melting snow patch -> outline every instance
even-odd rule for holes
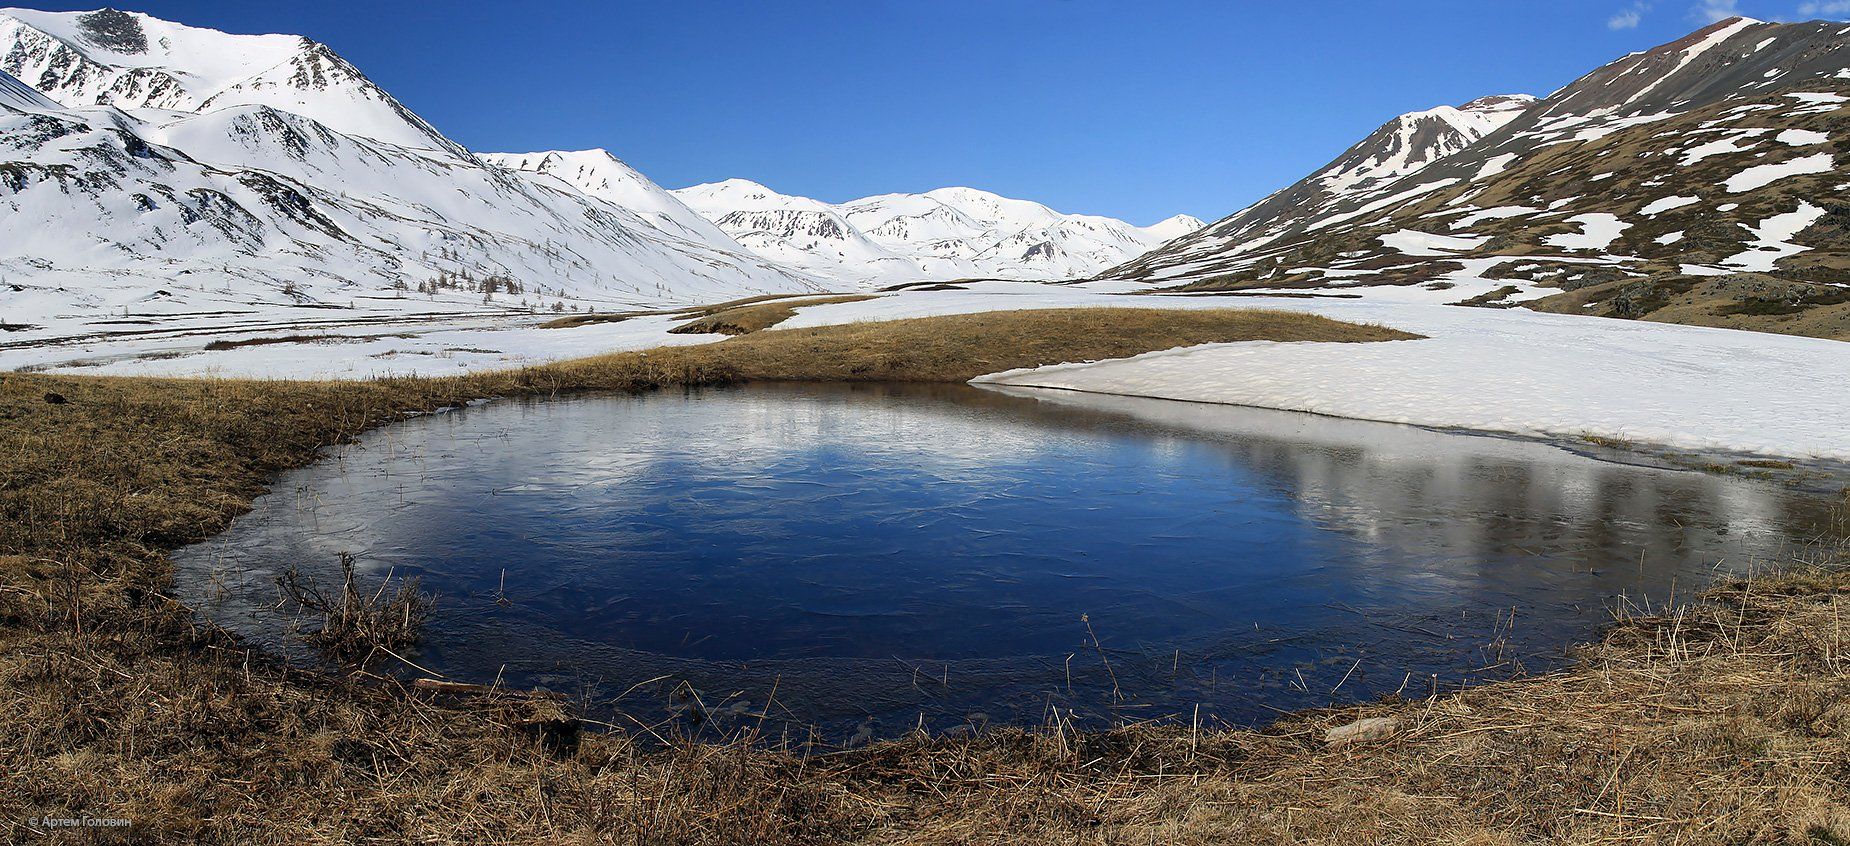
[[[1582,230],[1578,233],[1566,233],[1549,236],[1544,240],[1547,244],[1567,249],[1605,250],[1630,224],[1622,221],[1615,215],[1604,213],[1580,214],[1565,221],[1579,225]]]
[[[1724,181],[1724,189],[1731,193],[1739,193],[1756,189],[1787,177],[1805,174],[1830,172],[1833,168],[1833,157],[1827,153],[1819,153],[1779,163],[1751,167]]]
[[[1768,130],[1736,130],[1727,137],[1696,146],[1685,151],[1679,165],[1689,166],[1714,155],[1742,153],[1751,150],[1759,141],[1749,141],[1752,136],[1764,133]],[[1744,146],[1740,145],[1741,140],[1749,142]]]
[[[1516,153],[1506,153],[1493,157],[1486,161],[1471,181],[1479,181],[1500,173],[1507,169],[1518,157]]]
[[[1791,114],[1813,114],[1834,111],[1850,99],[1838,94],[1819,92],[1788,93],[1786,96],[1800,102],[1805,107],[1793,110]]]
[[[1255,342],[1205,345],[1092,364],[1064,365],[983,376],[975,382],[1262,406],[1356,418],[1571,438],[1592,433],[1692,450],[1721,449],[1805,457],[1850,458],[1841,422],[1850,412],[1850,380],[1819,380],[1818,373],[1850,371],[1850,344],[1817,339],[1512,310],[1489,313],[1438,305],[1319,300],[1254,300],[1251,306],[1315,312],[1336,318],[1380,323],[1425,335],[1427,339],[1366,344],[1335,344]]]
[[[1349,212],[1326,218],[1306,227],[1306,231],[1315,231],[1385,208],[1398,205],[1409,199],[1456,184],[1459,180],[1455,178],[1448,178],[1414,187],[1390,196],[1382,198]]]
[[[1743,226],[1755,236],[1755,241],[1749,245],[1749,250],[1726,259],[1723,264],[1747,271],[1770,272],[1779,260],[1812,248],[1806,246],[1790,243],[1789,239],[1814,223],[1825,214],[1825,210],[1806,201],[1801,201],[1797,210],[1769,218],[1754,227]]]
[[[1829,139],[1825,133],[1810,130],[1794,129],[1787,129],[1775,137],[1778,142],[1792,146],[1805,146],[1823,143]]]
[[[1666,245],[1673,244],[1683,239],[1684,235],[1684,231],[1677,231],[1666,234],[1655,239],[1656,243]]]
[[[1484,220],[1503,219],[1528,215],[1536,213],[1538,209],[1525,206],[1504,206],[1495,208],[1476,211],[1450,224],[1452,229],[1464,229]]]
[[[1670,196],[1652,202],[1641,209],[1640,214],[1647,216],[1654,216],[1660,213],[1693,204],[1699,202],[1699,198],[1691,196]]]
[[[1673,112],[1659,113],[1633,116],[1608,120],[1597,126],[1582,129],[1569,140],[1583,142],[1602,139],[1617,132],[1631,127],[1664,120],[1676,116]]]
[[[1386,246],[1407,255],[1420,256],[1432,256],[1447,255],[1460,251],[1468,251],[1478,247],[1488,240],[1488,236],[1448,236],[1403,229],[1391,234],[1380,236],[1379,240]]]

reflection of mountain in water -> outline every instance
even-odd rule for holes
[[[1290,495],[1306,518],[1376,546],[1425,556],[1448,591],[1496,590],[1508,567],[1541,556],[1573,558],[1578,569],[1604,574],[1614,591],[1661,585],[1637,579],[1641,558],[1647,573],[1688,576],[1741,567],[1830,528],[1828,505],[1817,499],[1748,479],[1598,461],[1548,444],[1502,437],[1462,435],[1413,427],[1250,408],[1032,389],[990,389],[1062,408],[1130,419],[1185,437],[1213,437],[1237,463]],[[1358,567],[1354,577],[1366,579],[1368,567]]]

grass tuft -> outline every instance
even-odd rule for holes
[[[398,582],[395,590],[389,573],[371,593],[358,586],[353,555],[341,552],[339,562],[343,579],[338,594],[324,590],[314,579],[302,576],[293,564],[275,578],[289,608],[314,616],[320,625],[302,635],[306,641],[331,658],[364,668],[380,650],[394,654],[417,641],[435,598],[420,591],[420,581],[416,577]]]

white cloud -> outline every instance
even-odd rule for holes
[[[1832,16],[1850,13],[1850,0],[1828,0],[1824,2],[1804,2],[1798,8],[1798,14],[1803,17]]]
[[[1739,0],[1702,0],[1697,5],[1694,11],[1695,15],[1709,23],[1713,23],[1742,14],[1737,7]]]
[[[1648,12],[1652,5],[1652,0],[1635,0],[1629,6],[1609,18],[1607,22],[1607,28],[1614,30],[1625,30],[1637,28],[1642,20],[1644,13]]]

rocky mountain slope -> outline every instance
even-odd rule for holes
[[[1395,120],[1318,173],[1251,207],[1102,275],[1198,289],[1318,289],[1424,285],[1441,297],[1451,278],[1506,279],[1508,287],[1469,303],[1693,323],[1850,339],[1850,206],[1845,205],[1840,147],[1850,129],[1850,26],[1823,22],[1773,24],[1736,17],[1669,44],[1616,60],[1540,101],[1503,100],[1493,129],[1460,145],[1463,136],[1435,130],[1415,139],[1418,114]]]
[[[672,194],[758,254],[824,278],[882,284],[961,278],[1064,279],[1086,276],[1140,254],[1199,227],[1202,222],[1181,214],[1149,227],[1139,227],[1108,217],[1062,214],[1040,204],[969,188],[944,188],[920,194],[885,194],[837,204],[782,194],[754,182],[736,179],[675,190]]]

